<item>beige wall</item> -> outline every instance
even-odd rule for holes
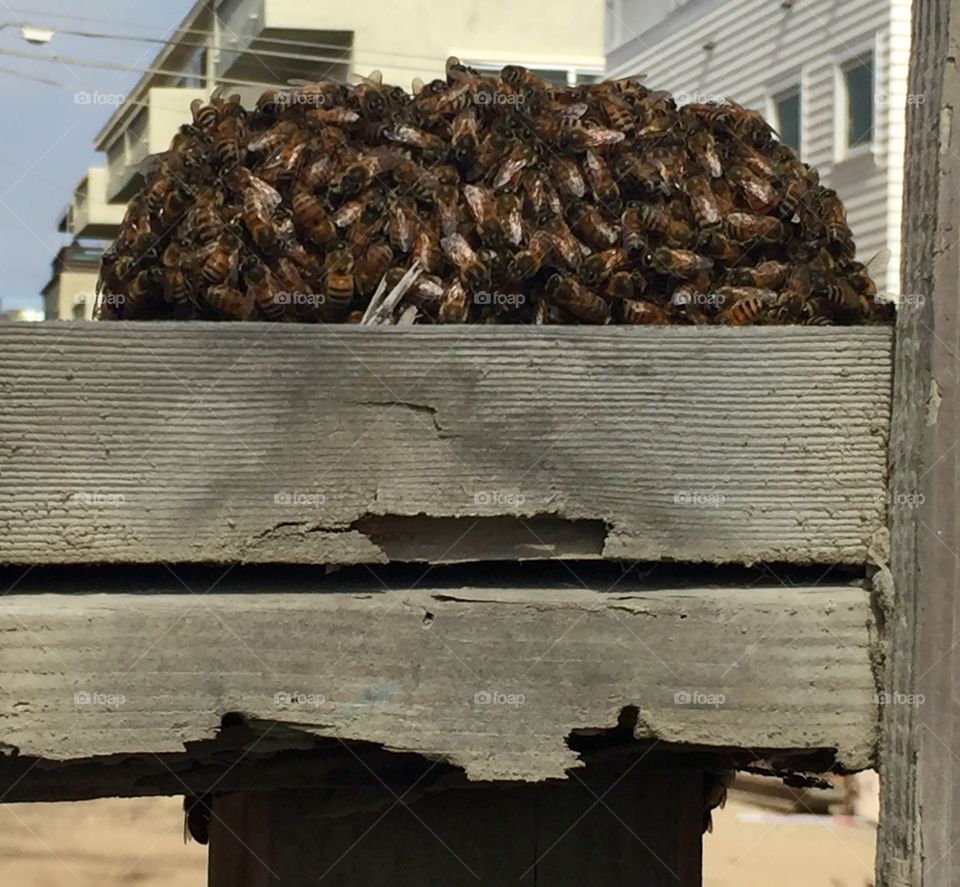
[[[95,291],[98,274],[94,272],[72,271],[67,270],[60,273],[54,286],[45,293],[44,300],[45,310],[47,319],[69,320],[74,319],[91,319],[95,302]],[[83,315],[73,313],[76,305],[83,305]]]
[[[523,62],[603,69],[604,0],[449,0],[440,7],[434,0],[409,0],[403,3],[391,3],[380,0],[352,0],[346,3],[332,0],[265,0],[265,26],[271,28],[310,28],[354,31],[354,72],[362,74],[375,67],[382,71],[385,81],[407,87],[414,75],[426,79],[442,75],[444,61],[450,54],[475,61]]]

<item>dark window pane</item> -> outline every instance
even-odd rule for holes
[[[870,143],[873,138],[874,114],[873,79],[873,61],[872,56],[844,70],[847,95],[847,147]]]
[[[777,127],[782,142],[792,148],[799,154],[801,137],[801,101],[799,91],[779,96],[776,101]]]

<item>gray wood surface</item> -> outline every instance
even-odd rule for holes
[[[914,0],[913,53],[908,93],[919,99],[908,104],[902,291],[904,295],[898,319],[891,487],[891,522],[891,571],[878,577],[887,608],[885,689],[893,701],[884,707],[881,766],[882,786],[877,883],[883,887],[952,887],[960,882],[960,710],[957,689],[960,672],[960,525],[956,514],[960,497],[960,393],[957,220],[960,215],[960,78],[955,61],[960,34],[960,0]]]
[[[884,478],[890,403],[891,331],[886,328],[607,328],[511,327],[398,329],[166,323],[72,324],[55,323],[0,326],[0,563],[161,562],[272,562],[335,563],[579,557],[717,562],[863,563],[885,548]]]
[[[0,741],[10,753],[52,761],[161,755],[216,737],[228,714],[314,736],[373,743],[462,767],[472,780],[539,780],[561,776],[580,759],[567,740],[612,729],[635,709],[634,738],[693,749],[748,749],[760,759],[795,754],[811,767],[859,770],[873,763],[876,726],[873,620],[869,592],[855,586],[782,586],[634,589],[628,581],[615,589],[577,588],[572,576],[568,588],[430,588],[337,592],[335,583],[324,583],[326,593],[173,595],[156,593],[80,595],[8,594],[0,611]]]
[[[512,883],[558,887],[698,887],[701,883],[701,838],[703,810],[703,780],[700,771],[678,771],[647,775],[631,769],[596,779],[581,777],[547,785],[469,788],[414,797],[382,786],[382,794],[390,803],[386,810],[330,819],[322,796],[315,793],[284,792],[231,794],[214,800],[210,847],[210,887],[312,887],[319,883],[333,887],[424,887],[503,887]]]

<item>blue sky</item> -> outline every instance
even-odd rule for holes
[[[15,308],[42,308],[40,290],[50,277],[52,256],[70,237],[57,232],[56,224],[86,168],[102,159],[92,148],[92,140],[114,109],[109,106],[75,104],[76,92],[125,93],[138,81],[142,69],[151,65],[161,45],[141,42],[77,37],[59,33],[45,46],[30,45],[21,38],[20,23],[54,29],[167,38],[193,4],[191,0],[162,0],[153,4],[127,0],[38,0],[36,7],[25,0],[0,0],[0,120],[6,131],[0,143],[0,295],[3,310]],[[128,72],[61,64],[52,55],[129,66]],[[42,62],[10,56],[11,52],[46,56]],[[58,83],[52,85],[25,78],[39,78]]]

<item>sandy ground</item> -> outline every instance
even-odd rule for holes
[[[0,884],[22,887],[205,887],[206,848],[183,843],[180,799],[168,799],[105,800],[70,804],[0,805]],[[871,884],[876,831],[871,826],[848,819],[825,817],[783,817],[749,803],[733,800],[715,814],[714,833],[704,837],[705,887],[838,887],[866,887]]]

